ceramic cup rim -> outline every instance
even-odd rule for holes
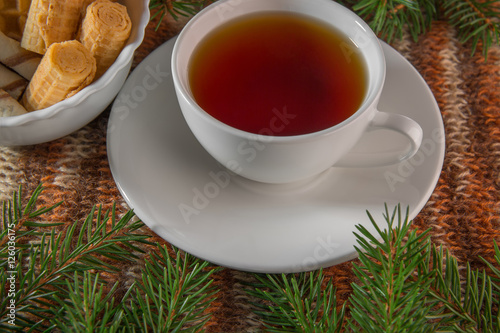
[[[302,4],[316,2],[326,6],[331,6],[332,11],[338,11],[342,15],[348,16],[352,23],[358,25],[364,32],[364,36],[369,39],[375,54],[366,55],[367,52],[361,51],[365,64],[365,70],[370,76],[369,80],[373,79],[374,83],[366,83],[369,85],[363,101],[359,108],[348,118],[337,124],[322,130],[303,134],[282,136],[273,136],[245,131],[234,127],[223,122],[211,115],[198,105],[189,87],[188,77],[184,81],[179,71],[179,59],[186,40],[196,33],[194,28],[200,21],[210,19],[219,6],[223,6],[232,3],[244,3],[255,2],[263,0],[218,0],[200,11],[187,23],[180,33],[174,45],[171,63],[173,80],[178,92],[189,105],[191,112],[194,112],[216,127],[232,135],[245,139],[253,140],[257,137],[276,142],[290,142],[298,140],[316,139],[321,136],[328,135],[341,129],[360,118],[366,112],[376,107],[384,85],[386,72],[386,65],[382,47],[378,38],[365,21],[349,9],[331,0],[264,0],[269,3],[293,2]],[[371,77],[373,69],[366,62],[368,57],[373,61],[379,72],[375,78]],[[220,20],[211,30],[203,32],[202,40],[209,32],[225,23],[230,22]],[[259,9],[252,13],[263,12],[270,12],[270,9]],[[245,13],[234,17],[241,17],[251,13]],[[191,57],[193,48],[187,57]],[[289,11],[299,13],[296,9]],[[336,29],[339,27],[330,24]]]

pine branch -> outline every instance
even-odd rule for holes
[[[0,311],[0,328],[12,328],[8,316],[9,310],[7,305],[11,303],[15,305],[15,324],[20,328],[47,327],[48,321],[57,313],[53,305],[68,292],[66,280],[71,281],[74,272],[80,272],[95,269],[102,271],[114,271],[119,270],[109,260],[133,261],[135,257],[128,249],[140,250],[135,244],[146,243],[148,236],[135,232],[138,223],[131,224],[130,231],[126,230],[133,216],[132,212],[127,213],[118,222],[115,217],[115,207],[110,218],[110,212],[102,213],[101,209],[93,208],[83,224],[73,223],[61,232],[56,232],[55,227],[43,233],[38,242],[31,241],[29,247],[18,247],[24,240],[20,237],[32,236],[31,231],[15,233],[13,240],[9,235],[9,229],[2,233],[2,255],[0,259],[0,280],[7,285],[8,278],[12,278],[12,288],[8,289],[2,288],[0,292],[2,303]],[[2,205],[7,208],[8,213],[3,212],[3,225],[23,231],[27,224],[30,228],[35,227],[57,226],[59,224],[32,223],[31,218],[51,211],[55,206],[34,210],[33,208],[42,189],[40,186],[32,195],[26,206],[22,208],[20,191],[14,194],[13,200]],[[26,261],[24,251],[28,252]],[[110,230],[105,230],[108,225]]]
[[[436,15],[436,6],[434,0],[395,0],[391,1],[377,0],[365,0],[363,1],[349,1],[354,4],[352,9],[366,21],[375,33],[388,42],[390,42],[395,38],[402,38],[405,27],[408,27],[410,33],[416,42],[419,36],[427,31]]]
[[[126,290],[125,295],[116,294],[119,282],[109,288],[98,272],[113,271],[115,262],[125,260],[130,254],[130,249],[141,250],[137,245],[148,241],[138,231],[142,223],[131,223],[132,213],[127,213],[119,220],[115,219],[115,211],[103,213],[94,207],[84,222],[71,224],[62,232],[56,233],[56,224],[38,224],[49,231],[30,233],[26,224],[36,223],[28,215],[51,211],[47,208],[35,209],[37,196],[42,192],[37,190],[23,208],[20,192],[15,193],[12,202],[3,205],[2,241],[7,250],[2,249],[0,260],[0,283],[5,287],[0,289],[0,331],[136,332],[201,331],[210,317],[208,310],[218,291],[213,285],[212,274],[218,271],[207,262],[197,259],[174,248],[160,247],[146,260],[142,277]],[[344,332],[495,332],[500,331],[500,249],[495,243],[495,263],[485,262],[492,276],[483,271],[473,270],[467,263],[465,275],[460,269],[457,260],[447,252],[432,245],[427,231],[421,233],[411,227],[411,223],[399,206],[390,213],[387,207],[384,216],[386,228],[382,228],[368,212],[368,216],[375,231],[374,235],[362,226],[357,226],[359,264],[352,264],[358,280],[348,301],[338,306],[334,284],[324,278],[322,270],[308,273],[272,275],[255,274],[257,282],[248,284],[247,293],[260,300],[255,305],[263,322],[269,332]],[[39,234],[40,242],[32,242],[29,247],[17,248],[18,236]],[[19,229],[13,241],[9,238],[9,229],[15,226]],[[9,249],[9,242],[13,242],[14,249]]]
[[[410,230],[410,223],[407,210],[404,220],[399,205],[390,216],[386,206],[385,219],[387,223],[387,229],[383,230],[379,228],[372,216],[368,213],[370,219],[378,234],[372,236],[364,226],[357,226],[360,234],[355,233],[361,248],[356,248],[359,255],[360,265],[354,264],[354,272],[359,280],[359,284],[353,284],[353,288],[350,327],[355,331],[360,330],[374,332],[431,332],[430,326],[427,322],[426,316],[431,307],[435,304],[427,299],[429,288],[433,279],[432,274],[425,271],[422,267],[427,264],[430,251],[430,241],[426,232],[419,235],[415,230]]]
[[[460,42],[465,43],[471,39],[472,45],[472,54],[474,54],[480,42],[482,42],[483,54],[486,58],[488,49],[495,43],[498,44],[500,35],[500,8],[496,0],[479,1],[475,0],[442,0],[446,16],[451,24],[458,28]]]
[[[314,332],[317,326],[319,332],[339,332],[343,325],[343,331],[358,332],[497,332],[500,328],[499,304],[500,292],[500,249],[495,245],[497,266],[487,263],[493,274],[492,278],[483,271],[472,270],[468,264],[465,277],[461,275],[457,260],[448,253],[432,245],[427,231],[420,233],[410,225],[407,209],[405,217],[398,205],[390,215],[387,206],[384,218],[388,228],[382,229],[368,212],[368,215],[377,233],[372,234],[364,226],[357,226],[359,264],[352,264],[359,282],[352,284],[353,291],[349,300],[344,303],[340,313],[331,312],[337,300],[330,284],[320,289],[323,282],[322,271],[292,275],[256,275],[259,282],[251,284],[248,293],[261,300],[256,306],[260,308],[257,313],[271,332]],[[344,312],[351,318],[344,324]],[[327,322],[317,316],[333,318]],[[321,306],[330,310],[316,311]]]
[[[111,289],[104,294],[104,285],[99,278],[98,274],[94,275],[87,271],[83,273],[83,278],[79,276],[79,272],[75,272],[72,283],[66,279],[67,295],[68,299],[62,299],[57,296],[55,296],[60,308],[58,314],[50,319],[53,325],[50,329],[56,329],[62,332],[103,333],[125,332],[124,323],[124,311],[122,307],[117,305],[113,296],[118,286],[118,282],[113,285]]]
[[[178,332],[186,330],[196,332],[201,330],[210,317],[206,311],[215,298],[216,290],[212,286],[213,280],[209,279],[217,269],[208,269],[209,263],[195,258],[188,254],[184,254],[177,249],[173,248],[174,256],[170,255],[167,247],[159,247],[159,254],[152,254],[150,258],[146,263],[141,282],[137,284],[126,311],[128,318],[132,318],[130,324],[134,325],[140,332]]]
[[[322,269],[314,272],[297,274],[267,275],[254,274],[259,284],[254,284],[246,291],[252,296],[264,301],[253,305],[262,310],[255,312],[260,315],[266,327],[268,332],[330,332],[334,333],[340,332],[344,324],[345,305],[337,311],[336,289],[330,281],[325,281]],[[326,287],[322,287],[326,283]]]
[[[21,187],[13,193],[13,200],[2,202],[2,218],[0,226],[0,259],[4,259],[8,248],[7,243],[12,242],[17,238],[22,238],[27,236],[40,234],[38,228],[49,228],[64,225],[60,223],[35,222],[34,219],[58,207],[63,202],[60,202],[50,207],[44,207],[36,209],[35,205],[39,195],[43,192],[43,188],[40,184],[34,191],[30,199],[23,209],[22,199],[23,195]]]
[[[472,56],[481,42],[483,54],[485,58],[490,47],[494,44],[499,44],[500,38],[500,7],[496,0],[362,0],[335,0],[350,8],[366,21],[376,34],[386,41],[391,42],[395,39],[401,39],[407,28],[414,41],[431,28],[432,22],[437,19],[446,20],[457,29],[461,44],[471,40]],[[150,7],[152,14],[152,19],[159,18],[157,29],[168,13],[176,20],[181,16],[190,16],[195,14],[202,8],[214,0],[194,0],[190,1],[172,0],[151,0]]]
[[[138,259],[131,252],[143,252],[138,245],[146,243],[153,246],[139,230],[143,222],[132,222],[133,212],[129,211],[117,220],[114,206],[111,212],[102,213],[101,208],[94,207],[82,223],[74,222],[61,231],[55,232],[59,224],[33,223],[30,218],[50,211],[56,206],[33,209],[42,190],[40,186],[32,195],[27,204],[23,208],[21,191],[14,194],[12,201],[3,204],[2,224],[5,229],[0,240],[7,248],[0,259],[0,283],[6,288],[0,288],[0,331],[56,332],[140,332],[149,331],[162,332],[168,329],[179,331],[199,331],[210,317],[206,310],[213,300],[217,289],[213,287],[211,276],[217,269],[209,269],[207,263],[174,249],[171,255],[166,247],[158,247],[158,254],[152,254],[146,264],[142,279],[131,285],[123,295],[117,293],[120,281],[108,288],[108,283],[101,278],[99,273],[117,271],[117,263]],[[22,231],[26,225],[44,227],[44,231],[17,233],[13,240],[5,240],[9,235],[9,228],[15,226]],[[16,247],[22,240],[19,235],[26,237],[40,234],[40,240],[36,242],[30,241],[30,247]],[[13,250],[8,248],[10,242]]]
[[[436,277],[430,289],[430,296],[440,302],[441,306],[432,310],[428,317],[435,320],[439,320],[439,331],[468,332],[497,332],[500,328],[498,320],[498,310],[499,300],[498,295],[493,293],[494,286],[490,277],[483,271],[475,271],[471,269],[469,264],[466,265],[466,276],[462,277],[457,260],[451,256],[449,252],[444,253],[443,249],[434,247],[432,251],[433,262],[435,266]],[[497,258],[497,265],[500,264]]]
[[[157,29],[168,13],[176,20],[178,20],[180,16],[186,17],[191,16],[195,14],[201,9],[209,3],[214,1],[208,0],[190,0],[185,1],[179,0],[151,0],[149,6],[151,13],[151,20],[158,18],[159,20],[156,29]]]

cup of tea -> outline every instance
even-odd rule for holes
[[[398,163],[413,156],[419,149],[423,134],[421,127],[414,120],[398,114],[380,111],[377,107],[384,83],[386,67],[384,55],[378,38],[364,21],[350,10],[331,0],[220,0],[205,8],[190,20],[179,35],[174,46],[171,65],[174,85],[182,113],[191,131],[204,148],[221,164],[232,172],[249,179],[266,183],[288,183],[303,180],[321,173],[333,166],[352,167],[373,167]],[[393,130],[402,134],[402,140],[408,140],[410,149],[390,156],[373,152],[364,155],[349,153],[363,134],[373,130]]]

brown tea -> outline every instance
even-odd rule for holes
[[[325,129],[340,123],[352,115],[362,103],[365,93],[366,78],[363,60],[356,55],[354,43],[326,24],[304,16],[286,13],[269,12],[250,15],[228,22],[208,35],[198,46],[190,60],[189,75],[191,89],[197,103],[208,113],[217,119],[231,126],[251,133],[280,136],[307,134]]]

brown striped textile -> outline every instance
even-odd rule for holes
[[[435,21],[430,31],[415,42],[407,35],[393,43],[394,47],[416,67],[432,90],[441,110],[446,132],[446,151],[444,164],[439,181],[429,201],[414,221],[414,226],[423,230],[430,228],[433,242],[442,245],[458,258],[462,268],[468,260],[474,268],[485,267],[479,256],[493,262],[494,251],[493,240],[500,241],[500,46],[491,47],[486,62],[480,51],[471,57],[471,45],[458,43],[456,30],[445,22]],[[47,218],[59,221],[74,221],[83,218],[93,205],[100,204],[109,209],[115,201],[120,212],[125,212],[128,208],[118,191],[111,174],[106,153],[106,129],[109,109],[87,126],[66,137],[44,144],[14,148],[0,147],[0,200],[7,200],[21,183],[29,194],[38,184],[43,183],[47,188],[41,198],[41,203],[49,205],[59,201],[65,201]],[[252,302],[242,286],[253,278],[251,274],[223,268],[215,277],[215,284],[220,290],[209,311],[214,314],[206,327],[208,332],[255,332],[262,328],[262,324],[252,310]],[[182,24],[169,21],[161,25],[158,31],[154,31],[155,21],[148,27],[145,41],[136,54],[134,67],[154,49],[177,34]],[[325,273],[336,286],[340,302],[347,300],[352,289],[350,285],[355,279],[351,261],[326,269]],[[142,262],[124,266],[121,275],[112,278],[130,281],[142,271]],[[155,235],[146,227],[144,232]]]

